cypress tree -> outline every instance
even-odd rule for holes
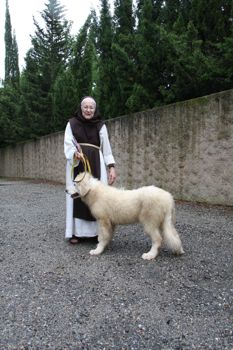
[[[14,142],[17,138],[16,136],[17,132],[17,128],[14,119],[16,108],[16,104],[15,106],[14,99],[15,97],[13,91],[10,87],[6,86],[4,88],[0,88],[0,147],[3,147],[8,145],[9,144]]]
[[[105,118],[109,118],[118,115],[118,100],[116,80],[116,76],[113,64],[112,45],[113,37],[112,18],[111,18],[108,0],[101,0],[101,6],[97,45],[98,63],[99,70],[98,71],[98,78],[96,92],[101,112]]]
[[[94,11],[92,11],[72,43],[71,57],[68,68],[63,73],[58,76],[54,89],[54,104],[56,119],[56,130],[63,130],[69,118],[76,110],[81,98],[86,95],[93,95],[94,64],[95,56],[95,47],[94,43],[95,39],[92,33],[92,27],[96,25],[96,16]]]
[[[198,32],[199,37],[203,42],[204,48],[207,54],[208,53],[210,43],[216,43],[221,42],[224,38],[230,35],[231,28],[232,24],[232,17],[231,19],[232,11],[232,1],[226,0],[211,0],[207,1],[199,0],[192,0],[192,6],[190,10],[190,20],[192,20]]]
[[[74,42],[71,63],[71,68],[73,73],[73,77],[76,90],[78,94],[77,99],[77,103],[83,96],[87,95],[91,95],[93,91],[94,62],[96,53],[95,42],[95,38],[93,35],[93,25],[95,28],[96,15],[93,10],[85,22],[83,26],[80,30]]]
[[[189,22],[186,29],[182,35],[170,32],[168,35],[168,47],[166,64],[167,76],[167,83],[160,87],[160,90],[163,96],[163,103],[169,103],[200,96],[205,93],[206,88],[209,83],[208,71],[209,69],[208,63],[210,63],[203,53],[201,48],[202,44],[202,41],[198,39],[198,33],[193,23]]]
[[[60,5],[59,0],[49,0],[45,6],[45,10],[40,14],[45,23],[42,28],[34,18],[34,24],[36,28],[35,35],[31,37],[32,47],[29,51],[26,57],[26,65],[23,82],[22,91],[24,93],[22,106],[27,106],[26,110],[29,114],[26,118],[32,122],[32,134],[43,135],[47,133],[55,131],[56,117],[54,111],[54,88],[57,78],[65,69],[67,65],[67,60],[69,56],[69,47],[70,41],[69,32],[70,26],[64,17],[64,7]]]
[[[6,0],[6,5],[5,24],[5,82],[7,83],[11,81],[12,69],[12,30],[10,14],[9,9],[8,0]]]
[[[135,56],[135,37],[134,33],[135,19],[133,8],[132,0],[115,0],[114,5],[114,38],[112,47],[113,55],[114,70],[116,72],[118,92],[117,98],[118,104],[118,115],[124,114],[130,111],[127,101],[131,96],[136,75]]]
[[[77,90],[74,78],[73,73],[69,67],[62,73],[57,77],[56,82],[54,88],[54,113],[55,117],[54,128],[55,130],[59,131],[64,129],[69,118],[74,112],[77,108],[79,101],[79,93]]]
[[[163,24],[166,28],[168,30],[172,30],[174,24],[181,13],[180,10],[181,5],[182,1],[178,0],[167,0],[162,2],[164,3],[162,5],[160,2],[160,15],[159,24]]]
[[[215,78],[218,91],[229,89],[233,88],[233,71],[232,67],[233,57],[233,23],[231,19],[231,23],[230,32],[228,36],[224,37],[224,40],[221,42],[216,44],[216,48],[215,63],[216,61],[215,67],[215,71],[216,75]],[[232,4],[229,14],[229,18],[233,19],[233,1]]]
[[[160,90],[160,86],[167,83],[167,73],[165,73],[167,52],[167,40],[166,31],[158,25],[158,24],[154,19],[156,15],[155,12],[155,8],[152,0],[145,0],[140,3],[141,8],[139,12],[138,25],[136,35],[137,61],[137,78],[130,101],[131,106],[133,107],[132,101],[135,103],[134,108],[135,111],[143,108],[149,108],[161,104],[162,96]]]
[[[13,35],[12,46],[12,84],[13,84],[15,88],[19,88],[19,84],[20,76],[18,60],[18,47],[16,39],[16,35],[14,31]]]
[[[13,87],[18,88],[19,86],[19,76],[18,55],[18,49],[15,32],[14,33],[12,37],[12,30],[10,14],[9,9],[8,0],[6,0],[6,5],[5,26],[5,84],[11,84],[12,86]]]
[[[3,87],[0,88],[0,145],[6,145],[20,139],[19,133],[20,129],[19,119],[18,117],[19,113],[18,102],[20,97],[19,94],[19,78],[18,55],[18,51],[15,33],[12,38],[12,31],[10,15],[8,1],[6,0],[5,32],[5,80],[3,83]]]

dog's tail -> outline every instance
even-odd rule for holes
[[[162,227],[164,241],[167,247],[174,253],[178,255],[183,254],[184,252],[181,241],[179,235],[176,230],[174,225],[175,223],[175,208],[174,201],[173,201],[171,209],[168,213],[166,213],[164,221]]]

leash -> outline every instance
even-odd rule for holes
[[[81,161],[83,165],[84,169],[84,174],[82,179],[77,182],[81,182],[85,176],[88,171],[91,175],[92,174],[91,169],[90,163],[87,156],[84,154],[82,150],[80,145],[77,142],[75,138],[74,137],[72,141],[75,147],[80,154],[81,158],[80,160],[73,160],[72,166],[71,169],[71,178],[73,179],[74,172],[74,168],[78,166],[79,165],[79,161]]]
[[[92,174],[91,171],[91,167],[88,159],[86,155],[82,153],[80,153],[81,157],[81,159],[79,160],[74,160],[71,168],[71,178],[73,179],[74,172],[74,168],[78,166],[79,165],[79,161],[81,161],[83,165],[84,169],[84,175],[82,179],[78,181],[78,182],[82,181],[88,171],[91,175]]]
[[[74,169],[76,167],[79,165],[79,161],[81,161],[83,165],[84,169],[83,175],[81,179],[79,181],[75,181],[73,180],[73,182],[77,182],[78,183],[82,181],[86,175],[86,174],[88,171],[91,175],[91,167],[87,156],[81,151],[80,154],[81,154],[81,158],[78,162],[78,160],[75,161],[74,159],[71,170],[71,178],[73,179]],[[77,193],[75,193],[71,195],[72,200],[73,199],[80,198],[82,197]],[[68,193],[67,189],[66,192]]]

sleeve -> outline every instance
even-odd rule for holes
[[[74,146],[72,141],[73,137],[72,131],[71,128],[70,123],[68,122],[65,130],[64,141],[64,150],[65,156],[67,160],[73,161],[73,157],[76,150],[75,146]]]
[[[100,136],[101,146],[103,154],[104,161],[106,166],[107,166],[110,164],[115,164],[115,161],[113,156],[112,153],[110,142],[109,140],[107,128],[105,124],[104,124],[101,129],[100,132]]]

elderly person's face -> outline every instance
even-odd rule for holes
[[[95,101],[91,98],[87,97],[81,103],[81,109],[83,117],[87,119],[91,119],[94,115],[96,107],[96,105]]]

